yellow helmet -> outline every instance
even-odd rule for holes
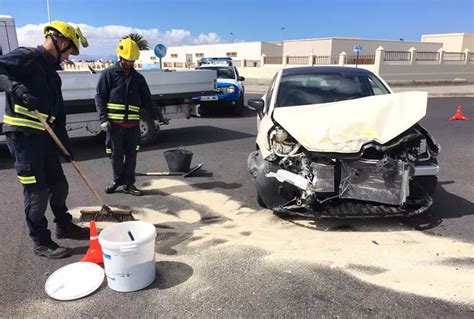
[[[133,61],[134,61],[138,59],[140,54],[138,44],[130,38],[128,37],[126,38],[121,40],[118,45],[116,49],[117,54],[122,58],[126,60]]]
[[[71,55],[78,55],[80,46],[87,47],[88,45],[87,39],[84,37],[79,27],[75,28],[66,22],[57,20],[52,22],[44,27],[44,33],[45,37],[52,35],[56,32],[61,36],[66,38],[72,41],[74,47]]]

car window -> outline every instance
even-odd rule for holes
[[[316,74],[294,75],[283,77],[280,83],[277,100],[277,107],[295,106],[300,105],[326,103],[358,98],[375,95],[371,86],[366,84],[370,75],[360,75],[337,73],[332,74]],[[382,85],[377,87],[378,94],[386,94],[390,92]]]
[[[381,81],[375,77],[373,77],[369,76],[367,79],[370,85],[374,95],[388,94],[389,93],[388,91]]]
[[[265,114],[266,114],[270,106],[271,100],[274,90],[274,84],[276,80],[278,73],[276,73],[269,85],[265,98],[264,113]]]
[[[217,72],[217,78],[224,79],[233,79],[237,78],[235,76],[234,69],[231,67],[201,67],[197,69],[205,69],[216,70]]]

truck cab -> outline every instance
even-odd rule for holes
[[[244,106],[244,96],[245,90],[243,82],[244,82],[245,78],[239,75],[237,68],[234,66],[230,57],[214,58],[209,57],[207,58],[201,58],[198,62],[197,70],[213,70],[217,72],[217,77],[216,86],[217,92],[215,95],[194,97],[200,105],[200,113],[202,114],[206,112],[208,108],[215,106],[226,109],[238,116],[242,114]]]

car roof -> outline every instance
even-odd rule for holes
[[[373,73],[368,70],[360,68],[349,67],[335,66],[316,66],[312,67],[308,66],[309,67],[302,67],[286,68],[282,70],[282,77],[294,75],[311,74],[339,74],[341,73],[353,75],[365,75],[369,74],[372,75]]]

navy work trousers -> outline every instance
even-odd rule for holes
[[[137,151],[139,147],[140,137],[140,133],[139,126],[137,125],[131,128],[125,128],[116,124],[112,124],[109,132],[108,133],[107,139],[110,144],[112,150],[111,159],[112,160],[113,176],[114,181],[119,185],[133,185],[135,182],[135,173],[137,157]]]
[[[58,149],[51,138],[45,133],[39,134],[26,134],[22,132],[8,132],[6,135],[6,141],[13,159],[18,178],[24,189],[24,205],[26,220],[29,230],[29,234],[35,245],[39,246],[47,244],[51,242],[51,234],[48,228],[48,224],[45,214],[47,208],[48,200],[52,211],[54,215],[54,222],[60,226],[66,226],[72,222],[72,216],[68,213],[68,209],[66,205],[66,200],[68,193],[68,183],[61,166]]]

